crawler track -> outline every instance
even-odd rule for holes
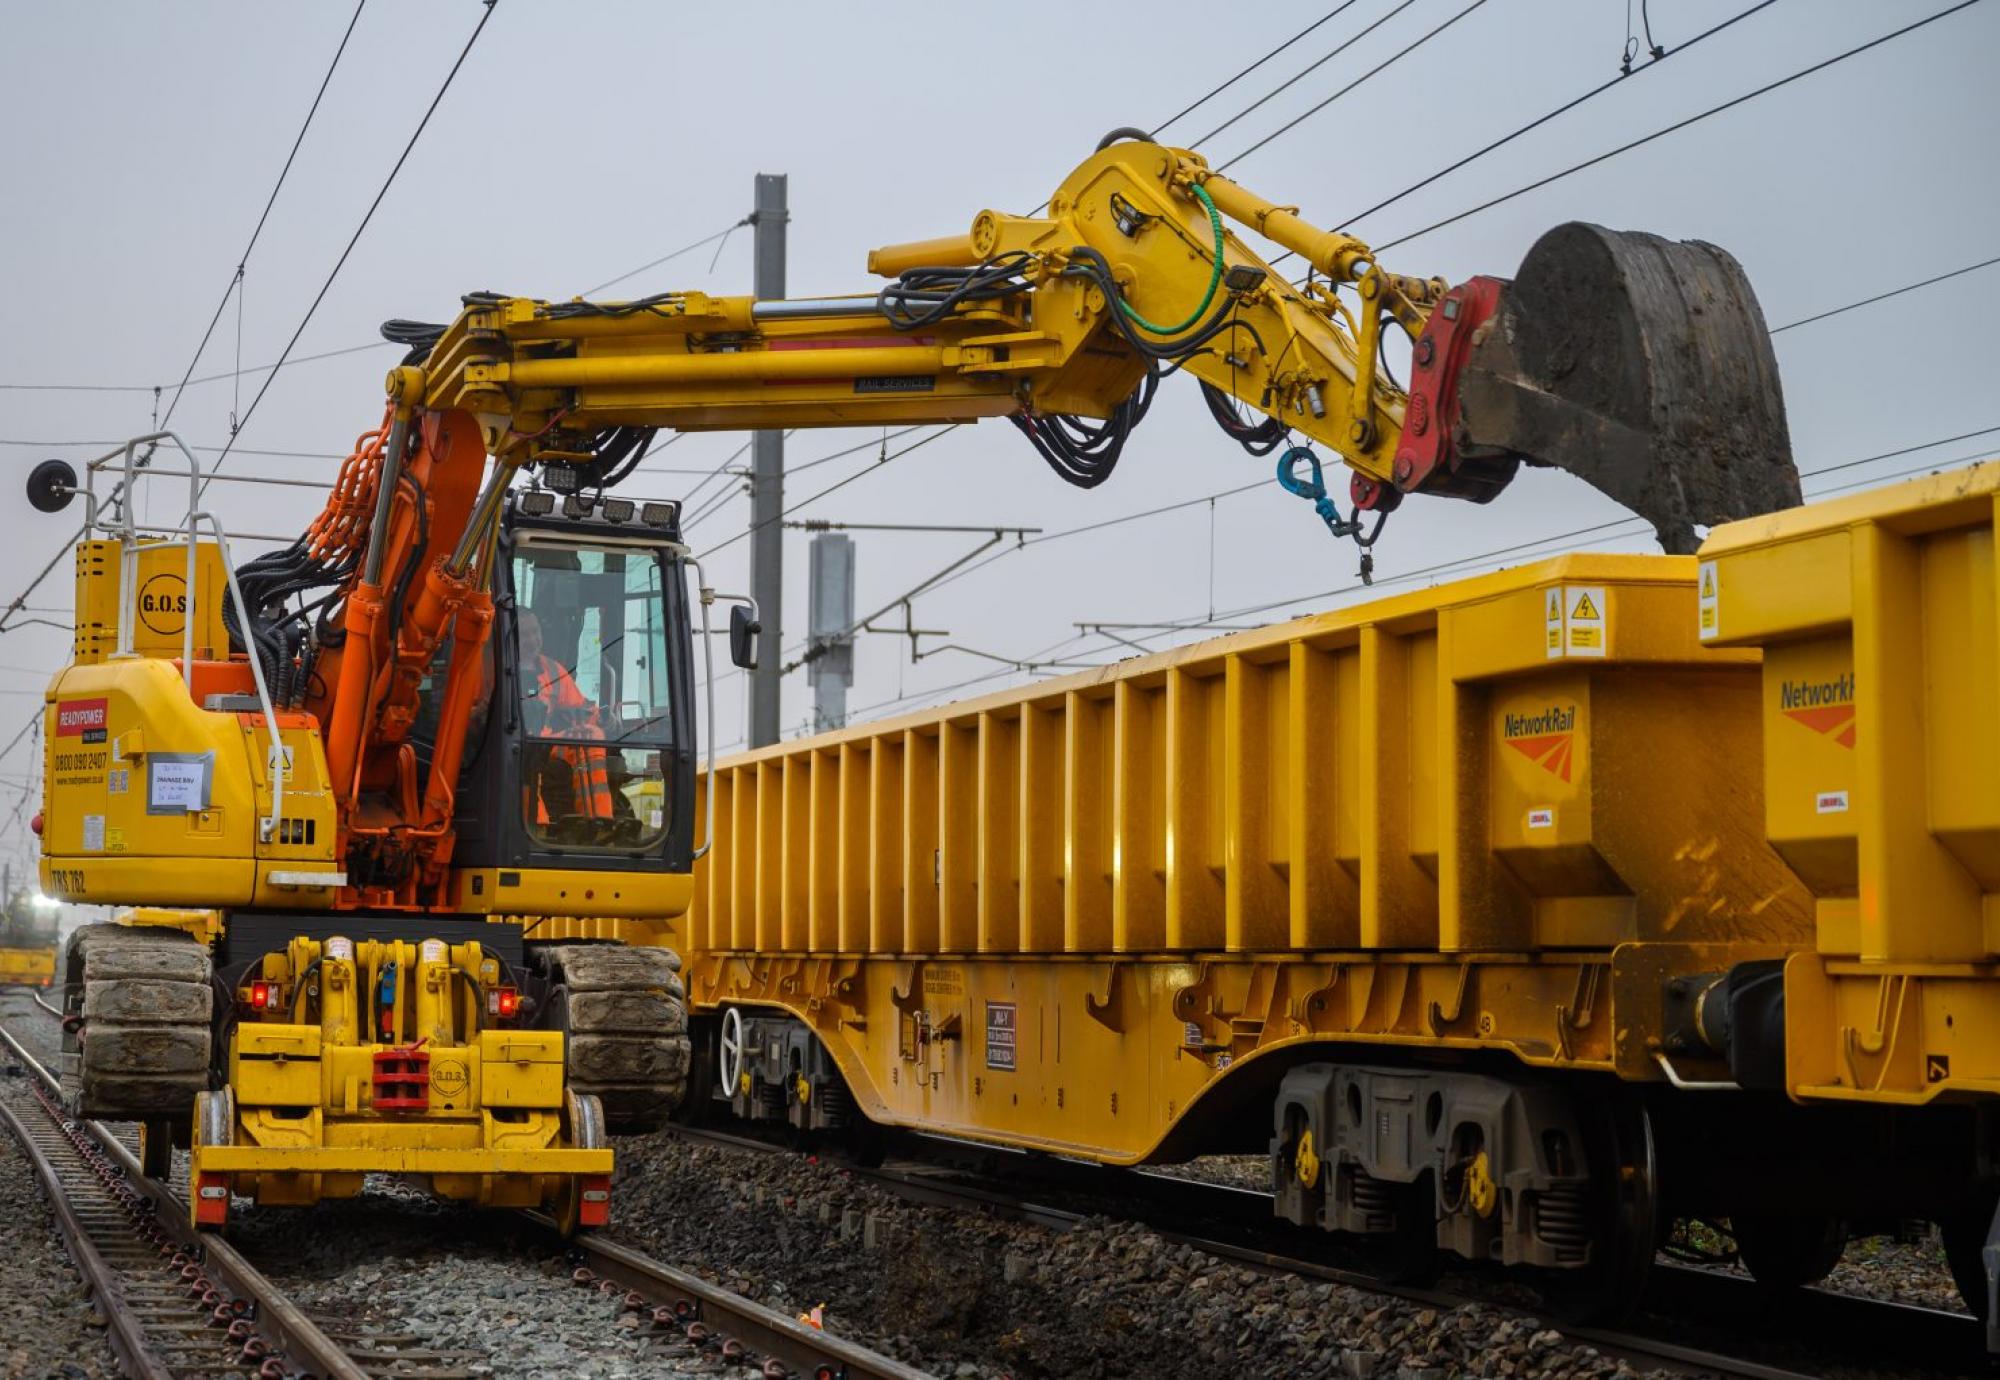
[[[1615,1328],[1576,1325],[1517,1309],[1542,1327],[1636,1363],[1695,1373],[1786,1380],[1823,1375],[1830,1355],[1848,1367],[1876,1366],[1900,1373],[1984,1375],[1982,1333],[1969,1316],[1808,1288],[1776,1296],[1745,1277],[1665,1264],[1657,1266],[1640,1315],[1632,1324]],[[1249,1268],[1334,1282],[1448,1309],[1469,1303],[1508,1307],[1480,1288],[1484,1277],[1472,1274],[1465,1289],[1409,1287],[1307,1255],[1299,1233],[1271,1219],[1270,1194],[1141,1171],[1115,1170],[1055,1160],[1003,1167],[983,1167],[996,1156],[972,1149],[970,1165],[919,1159],[851,1169],[852,1174],[910,1202],[983,1210],[1065,1232],[1095,1215],[1141,1220],[1164,1239]],[[787,1152],[768,1141],[709,1128],[675,1125],[672,1131],[683,1138],[767,1153]],[[1821,1360],[1789,1355],[1788,1338],[1812,1338]],[[968,1155],[966,1147],[939,1143],[947,1159]]]

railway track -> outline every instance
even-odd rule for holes
[[[1040,1160],[939,1141],[938,1149],[957,1163],[924,1159],[849,1168],[855,1176],[913,1204],[984,1210],[1058,1231],[1070,1231],[1092,1217],[1119,1216],[1140,1221],[1164,1239],[1253,1270],[1336,1283],[1448,1310],[1470,1303],[1500,1308],[1620,1359],[1686,1373],[1782,1380],[1824,1375],[1827,1363],[1776,1360],[1791,1338],[1812,1338],[1819,1356],[1838,1356],[1841,1365],[1930,1374],[1986,1375],[1981,1329],[1966,1315],[1813,1289],[1778,1296],[1745,1277],[1689,1266],[1658,1264],[1637,1321],[1622,1327],[1582,1326],[1523,1309],[1484,1291],[1476,1273],[1464,1289],[1404,1285],[1302,1253],[1310,1244],[1286,1247],[1284,1225],[1271,1221],[1269,1193],[1146,1172]],[[764,1153],[787,1153],[789,1147],[713,1128],[675,1125],[672,1132],[686,1139]],[[1000,1170],[989,1166],[996,1159],[1023,1163]]]
[[[334,1380],[367,1380],[369,1372],[226,1241],[197,1240],[177,1200],[142,1174],[127,1148],[101,1126],[72,1122],[62,1114],[51,1075],[10,1032],[0,1028],[0,1039],[16,1064],[0,1077],[0,1113],[43,1186],[70,1255],[105,1319],[108,1339],[126,1374],[146,1380],[206,1376],[281,1377],[307,1372]]]
[[[146,1177],[129,1149],[102,1123],[73,1121],[62,1115],[55,1077],[13,1033],[0,1025],[0,1116],[27,1154],[57,1217],[66,1247],[104,1316],[114,1351],[127,1375],[152,1380],[187,1377],[323,1377],[328,1380],[421,1376],[425,1380],[462,1380],[495,1373],[475,1353],[434,1347],[419,1334],[316,1320],[224,1238],[191,1230],[182,1198],[168,1185]],[[570,1255],[572,1285],[600,1298],[604,1323],[652,1340],[696,1373],[709,1373],[717,1362],[767,1380],[796,1376],[822,1380],[928,1380],[924,1372],[812,1327],[616,1243],[585,1237],[549,1245]],[[540,1213],[524,1213],[535,1234],[553,1236],[556,1225]],[[678,1369],[663,1355],[662,1375]],[[42,1012],[61,1014],[37,997]]]

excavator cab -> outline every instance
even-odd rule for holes
[[[496,625],[487,645],[482,702],[473,716],[459,798],[457,864],[466,873],[461,894],[512,911],[506,895],[545,877],[608,897],[622,890],[620,874],[688,874],[694,846],[695,737],[691,623],[677,505],[549,494],[532,488],[510,495],[503,517],[495,575]]]

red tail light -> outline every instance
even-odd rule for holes
[[[511,1019],[517,1014],[519,1007],[519,994],[516,988],[509,986],[489,990],[488,999],[489,1013],[503,1019]]]
[[[266,981],[253,981],[250,986],[250,1005],[254,1010],[268,1010],[272,1004],[273,996],[273,984]]]

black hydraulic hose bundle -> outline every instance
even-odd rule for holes
[[[1026,292],[1031,285],[1026,275],[1035,257],[1025,251],[1013,251],[972,267],[921,267],[910,269],[879,290],[876,307],[895,330],[907,332],[924,328],[950,317],[962,304],[1000,299]]]
[[[1270,416],[1253,425],[1244,420],[1231,396],[1203,380],[1201,387],[1202,394],[1212,416],[1222,430],[1253,456],[1269,455],[1285,442],[1289,431],[1279,419]]]
[[[1059,477],[1078,487],[1094,488],[1108,479],[1133,428],[1143,419],[1156,393],[1160,373],[1157,365],[1150,365],[1139,386],[1114,409],[1110,418],[1100,423],[1064,414],[1050,414],[1024,410],[1010,418]]]

